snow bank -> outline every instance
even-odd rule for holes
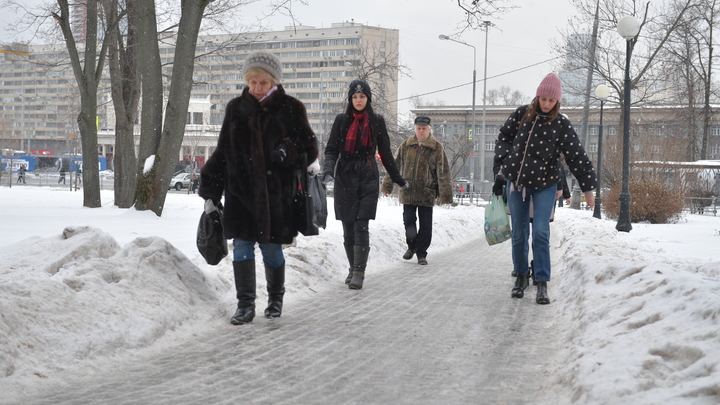
[[[5,258],[0,265],[0,314],[0,376],[21,375],[32,372],[38,375],[49,374],[78,361],[119,353],[128,349],[148,346],[166,333],[187,322],[196,321],[203,315],[217,316],[220,293],[228,289],[217,278],[207,276],[184,255],[163,239],[156,237],[137,238],[123,248],[108,234],[92,227],[68,227],[58,237],[29,239],[0,250],[0,255]]]
[[[606,403],[610,397],[613,403],[649,404],[670,403],[716,404],[720,394],[720,310],[720,262],[707,262],[702,258],[680,257],[668,250],[668,243],[673,244],[673,237],[617,233],[614,222],[579,216],[577,212],[563,211],[556,219],[556,229],[562,229],[557,254],[562,274],[554,279],[562,308],[569,320],[567,327],[569,358],[560,380],[574,389],[572,401],[576,403]],[[693,237],[703,244],[713,237],[710,233],[690,235],[682,235],[682,226],[675,226],[675,237],[691,243]]]

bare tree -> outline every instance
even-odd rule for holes
[[[459,25],[459,33],[468,29],[475,30],[485,28],[484,21],[490,18],[497,18],[515,7],[510,0],[456,0],[458,6],[465,14],[464,20]]]
[[[486,98],[488,105],[519,105],[526,101],[523,93],[517,90],[513,90],[508,86],[502,86],[498,89],[492,89],[488,90]]]
[[[125,0],[126,10],[119,10],[117,0],[101,0],[106,13],[119,19],[126,15],[126,27],[127,31],[123,34],[118,26],[108,32],[109,47],[108,62],[110,74],[112,100],[115,112],[114,186],[115,205],[121,208],[130,208],[134,203],[137,180],[136,173],[137,162],[135,152],[134,125],[137,115],[140,96],[140,78],[137,53],[138,49],[137,20],[137,0]]]
[[[50,13],[60,27],[68,50],[71,64],[80,91],[81,107],[78,119],[83,155],[83,182],[84,206],[94,208],[101,207],[97,153],[98,149],[96,121],[98,105],[97,94],[98,84],[101,78],[109,40],[107,32],[103,33],[100,49],[98,49],[98,20],[100,16],[98,9],[98,2],[90,1],[85,4],[86,10],[84,48],[79,50],[71,25],[71,16],[68,0],[57,0],[57,8]],[[108,29],[114,29],[116,20],[108,20],[107,25]],[[80,54],[85,58],[81,62]]]
[[[359,62],[352,69],[353,79],[360,79],[368,82],[372,90],[373,100],[372,104],[375,112],[384,116],[393,147],[397,147],[406,137],[398,122],[397,113],[397,98],[392,97],[386,86],[387,79],[396,86],[400,76],[410,77],[409,68],[400,62],[399,53],[399,43],[391,47],[380,49],[375,42],[368,42],[363,44],[358,44]]]
[[[713,39],[714,29],[719,23],[717,10],[718,4],[717,0],[703,0],[700,6],[688,11],[678,27],[666,50],[669,59],[666,71],[673,75],[675,86],[674,96],[677,101],[687,103],[687,108],[683,115],[687,123],[687,142],[688,156],[690,160],[707,159],[710,122],[712,118],[710,101],[713,94],[712,87],[713,53]]]
[[[586,31],[598,9],[598,20],[599,26],[593,64],[595,78],[607,84],[614,92],[607,102],[620,104],[622,112],[625,61],[627,57],[631,57],[631,84],[633,92],[633,104],[646,104],[659,103],[665,93],[664,81],[665,77],[663,66],[659,62],[661,53],[682,20],[685,13],[698,6],[695,0],[678,0],[676,7],[669,9],[658,6],[652,9],[650,2],[631,0],[601,0],[598,7],[598,0],[574,0],[573,3],[578,11],[577,16],[568,22],[568,28],[563,36],[563,44],[555,44],[556,52],[567,54],[569,50],[566,46],[572,43],[573,66],[565,66],[580,68],[591,65],[589,47],[591,42]],[[620,150],[617,144],[622,141],[621,137],[608,137],[603,156],[603,180],[611,185],[620,179],[621,165],[616,165],[609,152],[614,149]],[[641,22],[640,33],[630,40],[629,55],[625,52],[625,40],[616,33],[617,22],[623,15],[635,15]],[[644,159],[645,149],[633,149],[636,161]],[[585,92],[583,81],[580,88],[574,89],[569,85],[564,90],[581,94]],[[621,113],[619,120],[619,134],[624,120]],[[644,134],[633,132],[633,139]]]

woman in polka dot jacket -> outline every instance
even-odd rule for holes
[[[549,242],[549,221],[556,198],[557,185],[560,180],[560,157],[562,153],[571,172],[577,179],[580,187],[585,194],[588,207],[594,206],[593,190],[596,186],[596,175],[591,162],[580,142],[570,121],[564,116],[559,114],[561,91],[560,78],[551,72],[542,81],[531,104],[517,108],[502,127],[496,143],[494,162],[496,181],[492,191],[499,196],[506,192],[512,223],[512,255],[514,270],[518,275],[511,297],[522,298],[525,290],[529,285],[528,279],[529,273],[528,259],[530,228],[530,201],[533,201],[532,241],[535,279],[537,286],[536,303],[548,305],[547,284],[551,277]]]

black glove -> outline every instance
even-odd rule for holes
[[[286,148],[285,144],[280,144],[277,148],[270,153],[270,160],[274,163],[278,164],[283,162],[287,156]]]
[[[322,182],[323,184],[327,184],[332,181],[334,180],[332,174],[328,173],[325,173],[323,177]]]
[[[404,180],[403,179],[403,183],[399,186],[402,188],[408,188],[410,187],[409,182],[408,182]]]
[[[496,177],[495,182],[492,189],[493,193],[494,194],[498,196],[504,195],[507,181],[503,175],[499,174]]]

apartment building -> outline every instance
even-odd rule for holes
[[[293,26],[280,31],[246,33],[237,35],[214,35],[198,37],[192,90],[184,141],[178,159],[202,162],[212,153],[224,115],[224,107],[229,100],[240,95],[245,86],[241,71],[244,58],[254,50],[267,50],[276,54],[283,63],[283,85],[287,93],[301,100],[306,106],[310,123],[322,143],[327,139],[334,117],[345,109],[349,83],[377,64],[394,61],[396,66],[399,50],[399,31],[350,22],[334,23],[329,27]],[[0,52],[0,98],[0,145],[5,148],[64,155],[79,147],[77,121],[80,95],[64,44],[38,45],[14,45]],[[106,66],[98,92],[98,132],[99,154],[109,158],[113,155],[115,117],[109,90],[109,73]],[[389,117],[397,116],[398,70],[391,68],[369,78],[373,87],[374,105]],[[169,35],[160,40],[166,95],[169,89],[174,55],[174,35]]]

